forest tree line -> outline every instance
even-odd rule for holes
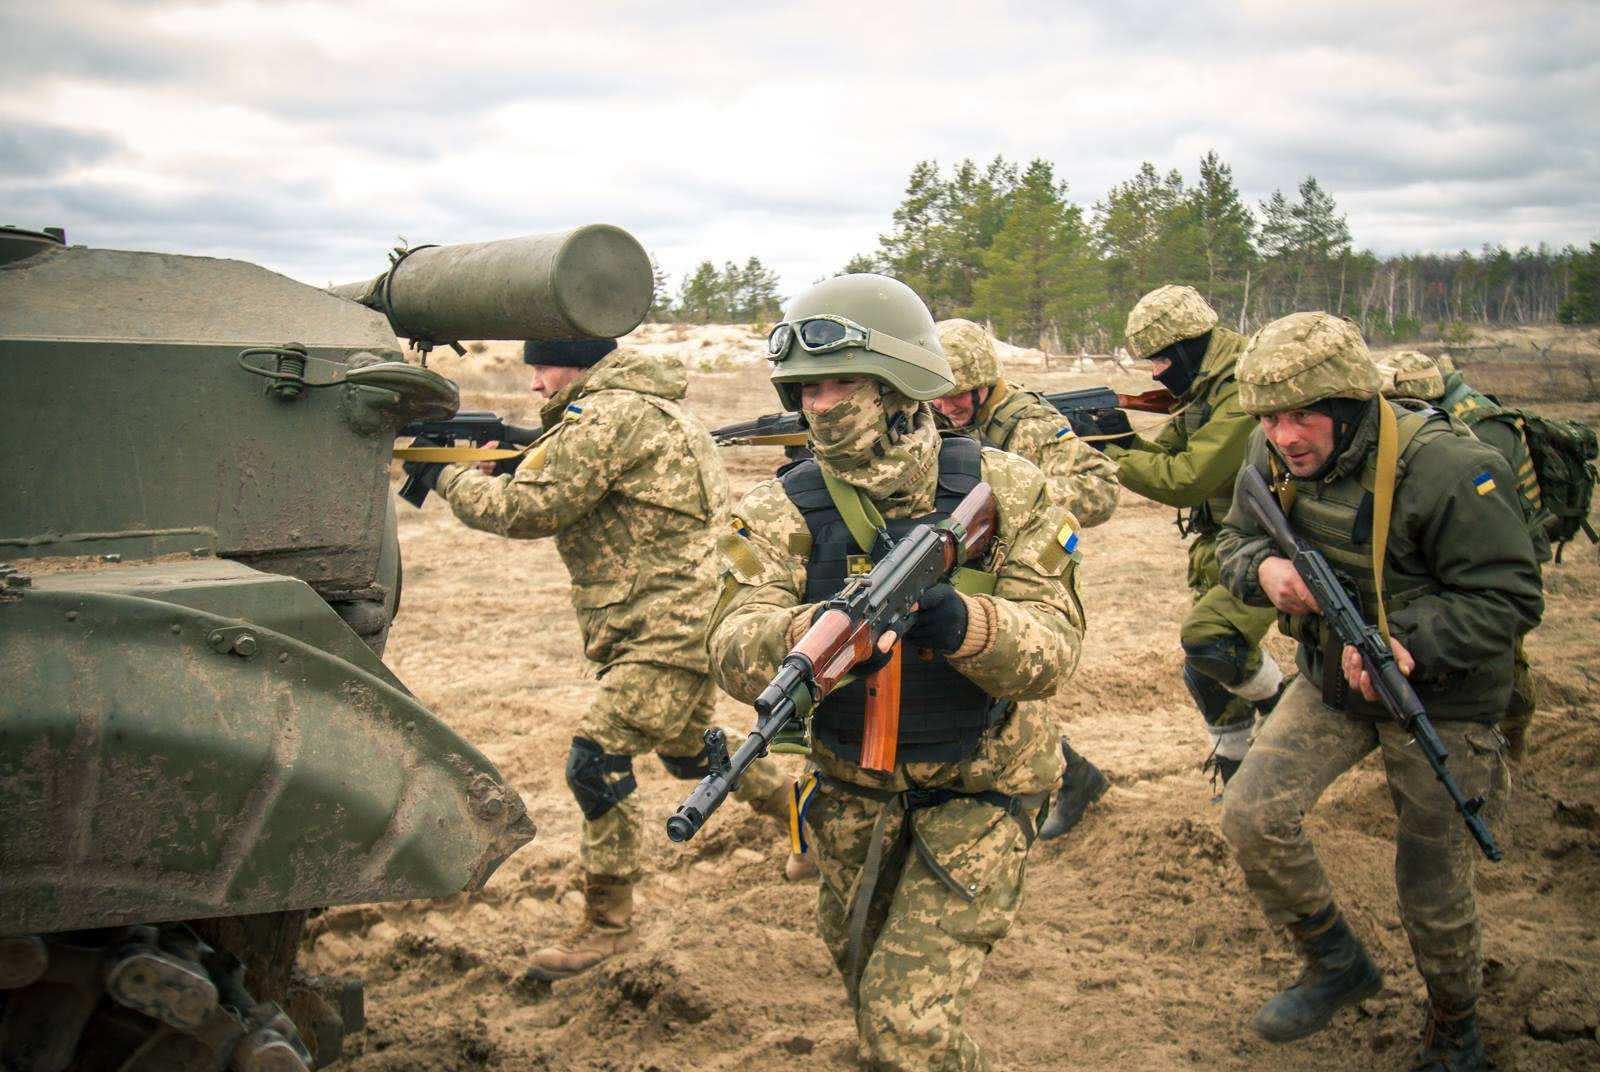
[[[1240,195],[1230,166],[1213,151],[1201,158],[1193,182],[1176,169],[1161,173],[1149,162],[1090,206],[1077,204],[1051,162],[1037,158],[1025,166],[998,157],[984,166],[965,159],[946,171],[932,160],[916,164],[876,250],[853,257],[841,271],[879,271],[906,282],[927,301],[936,319],[962,316],[988,323],[998,335],[1018,345],[1103,351],[1120,342],[1125,314],[1141,295],[1166,282],[1192,284],[1216,308],[1224,324],[1247,331],[1295,310],[1324,309],[1353,318],[1373,341],[1402,341],[1455,324],[1600,323],[1600,242],[1580,249],[1482,247],[1477,253],[1377,255],[1358,248],[1333,194],[1310,175],[1290,195],[1279,190],[1252,208]],[[752,256],[742,268],[729,261],[720,271],[708,260],[684,278],[673,301],[658,270],[656,318],[698,322],[775,320],[782,306],[776,275]]]

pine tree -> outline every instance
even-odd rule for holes
[[[1558,318],[1561,323],[1572,324],[1587,324],[1600,323],[1600,242],[1592,242],[1587,253],[1572,253],[1567,299],[1560,306]]]
[[[940,207],[946,196],[936,161],[924,160],[915,165],[908,180],[904,198],[893,214],[893,229],[889,234],[880,236],[880,256],[890,275],[905,283],[925,298],[935,288],[941,269],[939,254],[940,236]]]
[[[741,291],[739,299],[740,319],[749,322],[762,321],[776,318],[781,312],[781,298],[778,292],[779,278],[776,272],[768,270],[757,256],[751,255],[741,272]]]
[[[1124,311],[1154,287],[1169,283],[1191,283],[1204,276],[1199,229],[1180,174],[1175,169],[1161,177],[1151,162],[1143,162],[1134,178],[1111,188],[1105,201],[1095,206],[1097,240],[1105,259],[1106,284],[1112,309]]]
[[[670,318],[673,312],[669,277],[652,253],[650,259],[652,271],[652,300],[646,318],[652,322],[660,322]]]
[[[971,159],[962,160],[955,169],[941,206],[940,259],[944,274],[930,304],[936,305],[935,316],[941,318],[969,312],[974,304],[976,283],[984,272],[983,259],[1003,225],[1006,211],[1018,182],[1017,168],[998,155],[981,173]]]
[[[1252,238],[1255,222],[1249,210],[1241,201],[1231,170],[1213,150],[1203,156],[1199,165],[1199,180],[1188,196],[1205,271],[1204,283],[1195,283],[1208,302],[1221,314],[1224,321],[1235,319],[1243,296],[1244,282],[1256,259]]]
[[[857,254],[849,259],[838,274],[854,274],[883,273],[885,269],[876,256],[867,254]]]
[[[721,281],[714,265],[708,260],[703,260],[691,274],[684,277],[680,290],[678,304],[679,315],[689,323],[710,324],[721,308]]]

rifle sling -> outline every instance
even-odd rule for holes
[[[393,447],[393,457],[397,460],[427,463],[470,464],[482,461],[499,461],[523,456],[532,446],[523,448],[451,447]]]

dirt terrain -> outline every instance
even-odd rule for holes
[[[686,850],[669,843],[660,824],[687,788],[647,758],[637,764],[649,826],[650,874],[639,891],[639,950],[554,987],[524,977],[525,954],[564,932],[578,917],[575,858],[578,818],[561,773],[574,722],[596,687],[581,658],[563,567],[549,542],[512,542],[465,530],[435,498],[420,512],[401,508],[406,590],[387,660],[423,701],[485,751],[524,794],[540,835],[473,898],[331,911],[312,924],[305,952],[312,970],[366,976],[370,1024],[349,1067],[364,1072],[527,1068],[623,1072],[856,1068],[853,1027],[839,982],[813,929],[814,888],[782,883],[783,846],[745,808],[730,804]],[[1421,988],[1395,908],[1391,807],[1379,768],[1370,760],[1335,785],[1309,822],[1348,913],[1386,972],[1387,989],[1308,1042],[1275,1048],[1248,1033],[1249,1014],[1297,969],[1285,943],[1264,925],[1218,832],[1219,807],[1199,766],[1208,746],[1179,676],[1178,624],[1187,604],[1183,553],[1170,511],[1125,493],[1115,518],[1085,535],[1085,594],[1091,630],[1080,670],[1054,701],[1076,747],[1106,769],[1114,786],[1075,833],[1034,850],[1025,905],[1013,932],[996,950],[971,1005],[971,1026],[1000,1069],[1403,1069],[1421,1024]],[[1545,698],[1500,831],[1507,860],[1478,870],[1487,959],[1486,1036],[1502,1070],[1600,1068],[1600,627],[1600,555],[1581,540],[1547,571],[1548,613],[1529,643]],[[691,407],[713,424],[774,409],[753,332],[650,327],[640,341],[692,360]],[[1515,352],[1461,356],[1468,376],[1554,414],[1600,420],[1582,371],[1550,373]],[[464,405],[528,419],[536,412],[510,348],[500,345],[442,366],[464,384]],[[1077,363],[1017,352],[1009,363],[1016,378],[1043,387],[1151,384],[1107,360],[1085,372]],[[737,492],[771,471],[777,450],[725,452]],[[752,714],[725,698],[722,724],[743,727]],[[1588,343],[1564,364],[1600,362]],[[1273,647],[1287,665],[1289,645],[1274,633]]]

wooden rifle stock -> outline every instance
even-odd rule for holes
[[[886,664],[868,675],[865,685],[866,701],[860,764],[864,769],[890,773],[895,767],[900,715],[902,662],[903,645],[897,640]]]
[[[1118,393],[1116,397],[1118,406],[1123,409],[1163,414],[1169,414],[1176,403],[1176,398],[1166,388],[1158,388],[1137,394]]]

